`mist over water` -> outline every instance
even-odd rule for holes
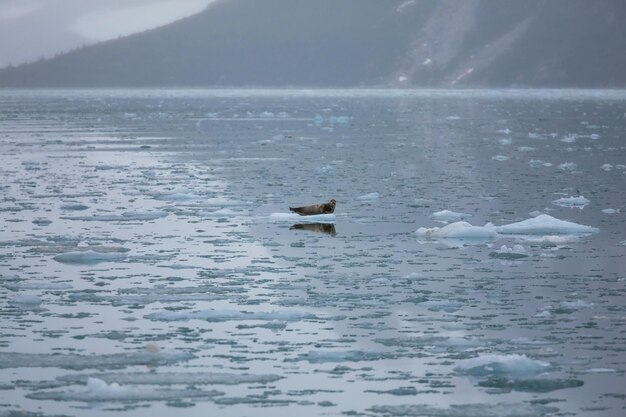
[[[5,91],[0,99],[0,149],[3,198],[0,204],[0,309],[3,327],[0,343],[0,415],[14,411],[72,416],[237,415],[500,416],[610,416],[624,413],[626,356],[623,347],[625,309],[626,95],[623,91],[588,91],[236,90],[58,90],[54,91]],[[312,221],[289,214],[287,207],[324,202],[337,199],[335,214]]]

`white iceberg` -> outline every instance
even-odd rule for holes
[[[502,234],[529,235],[552,235],[585,234],[598,233],[598,229],[590,226],[582,225],[571,222],[560,220],[546,214],[541,214],[536,217],[522,221],[506,225],[498,226],[494,227],[496,232]]]
[[[563,207],[567,207],[584,208],[584,206],[590,203],[590,200],[581,195],[582,196],[575,196],[560,198],[553,201],[553,204],[558,205]]]
[[[450,222],[454,222],[464,220],[472,216],[469,214],[451,211],[449,210],[443,210],[433,213],[430,217],[436,221],[446,223]]]
[[[474,226],[469,223],[462,221],[458,222],[452,223],[440,228],[439,227],[429,228],[420,227],[416,232],[419,236],[431,239],[450,239],[459,240],[490,241],[498,239],[498,234],[491,225],[482,226]]]

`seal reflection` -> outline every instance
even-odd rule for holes
[[[292,230],[301,230],[321,233],[328,234],[332,236],[336,235],[335,225],[331,223],[305,223],[303,224],[295,224],[289,228]]]

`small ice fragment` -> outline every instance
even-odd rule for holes
[[[577,234],[588,234],[598,232],[598,229],[590,226],[582,225],[571,222],[560,220],[546,214],[542,214],[536,217],[515,223],[495,227],[495,231],[503,234],[532,235],[547,235],[552,234],[556,235]]]
[[[509,145],[512,143],[512,139],[508,138],[503,138],[498,140],[499,143],[504,146]]]
[[[613,214],[620,213],[620,209],[616,209],[608,208],[602,210],[602,213],[609,214]]]
[[[472,216],[469,214],[451,211],[449,210],[444,210],[433,213],[431,216],[435,221],[447,223],[448,222],[453,222],[467,219]]]
[[[379,199],[380,195],[378,192],[373,192],[363,195],[362,195],[356,198],[356,200],[363,201],[370,201]]]
[[[12,298],[11,302],[15,304],[28,305],[38,305],[42,303],[42,300],[38,297],[33,295],[29,295],[23,294],[22,295],[18,295]]]
[[[521,147],[519,147],[516,149],[520,152],[531,152],[536,150],[537,149],[533,147],[523,146]]]
[[[558,168],[564,171],[572,171],[577,168],[577,164],[573,162],[566,162],[559,165]]]
[[[525,355],[514,354],[506,355],[489,354],[470,359],[461,360],[455,369],[460,372],[470,375],[477,376],[488,376],[492,375],[505,376],[517,376],[541,373],[546,371],[550,368],[550,364],[542,361],[530,359]]]
[[[565,207],[579,208],[582,209],[586,205],[591,202],[582,195],[580,196],[575,196],[560,198],[553,201],[553,204]]]
[[[420,236],[433,239],[448,239],[446,238],[465,240],[472,240],[483,241],[496,240],[498,236],[496,231],[490,227],[473,226],[466,222],[461,221],[459,222],[451,223],[441,228],[437,227],[431,228],[425,228],[421,227],[415,232]]]
[[[601,169],[607,172],[613,170],[613,165],[606,163],[601,166]]]
[[[501,155],[497,155],[492,157],[492,160],[500,161],[504,161],[509,160],[509,157],[507,156]]]
[[[106,253],[93,251],[89,250],[90,251],[82,251],[62,253],[54,257],[53,259],[61,263],[87,265],[92,265],[103,262],[117,262],[125,260],[126,255],[122,253],[114,253],[108,252]]]

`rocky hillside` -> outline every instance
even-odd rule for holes
[[[0,87],[175,87],[206,86],[327,87],[390,86],[482,87],[626,87],[626,2],[621,0],[264,0],[222,0],[202,13],[147,32],[83,48],[54,58],[0,71]]]

